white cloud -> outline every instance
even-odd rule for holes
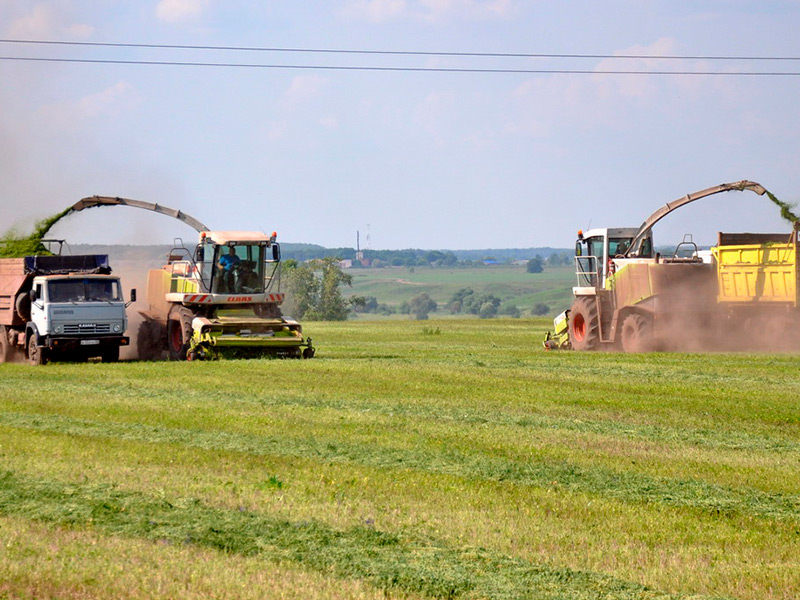
[[[163,21],[174,23],[195,19],[199,17],[210,6],[210,0],[160,0],[156,8],[156,14],[157,18]]]
[[[339,125],[338,120],[335,116],[330,115],[323,117],[319,120],[319,124],[325,129],[332,130],[337,130]]]
[[[345,8],[345,14],[351,17],[376,22],[381,22],[403,17],[407,14],[408,8],[406,0],[352,0]]]
[[[421,20],[431,22],[438,22],[454,19],[485,20],[509,17],[515,10],[515,0],[351,0],[346,6],[344,12],[348,17],[375,22],[406,19]]]
[[[94,28],[87,24],[68,23],[69,18],[66,12],[67,5],[42,2],[34,6],[27,12],[11,20],[6,30],[8,35],[21,38],[45,38],[62,35],[72,38],[87,38],[94,32]]]
[[[114,85],[98,93],[87,96],[81,99],[78,104],[80,114],[87,118],[93,118],[107,114],[117,114],[130,108],[137,101],[135,90],[130,84],[125,81],[120,81]]]
[[[51,136],[57,137],[63,135],[80,135],[82,131],[93,127],[92,122],[105,118],[117,118],[133,108],[138,103],[139,98],[134,88],[127,81],[121,81],[103,90],[83,97],[75,102],[65,102],[43,106],[38,112],[41,128],[48,131]]]
[[[304,103],[318,96],[327,81],[326,78],[316,75],[303,75],[294,77],[288,89],[284,95],[284,100],[288,105],[292,106]]]

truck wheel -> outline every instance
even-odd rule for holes
[[[9,341],[8,332],[5,326],[0,326],[0,363],[8,362],[12,362],[14,357],[15,352]]]
[[[106,349],[102,353],[101,358],[102,362],[107,363],[119,362],[120,351],[120,347],[111,347]]]
[[[169,354],[171,360],[187,360],[187,353],[192,333],[191,325],[192,317],[191,311],[183,307],[171,311],[167,326],[167,338]]]
[[[36,334],[31,336],[28,342],[28,356],[29,362],[33,365],[43,365],[47,363],[47,359],[45,349],[37,346]]]
[[[652,324],[650,320],[641,314],[633,313],[626,316],[623,321],[620,335],[622,348],[625,353],[632,353],[651,352],[653,349],[653,339]]]
[[[578,350],[595,350],[600,346],[599,317],[595,300],[592,298],[578,298],[573,304],[570,310],[569,335],[570,341],[573,349]]]
[[[20,293],[15,300],[15,311],[21,320],[26,322],[30,320],[31,312],[31,301],[28,293]]]

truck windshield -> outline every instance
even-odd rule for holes
[[[119,282],[115,280],[85,278],[83,279],[74,279],[52,280],[48,282],[48,297],[50,302],[81,302],[104,301],[122,301]]]

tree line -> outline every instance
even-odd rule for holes
[[[530,248],[526,249],[446,250],[431,250],[413,249],[391,250],[361,250],[364,261],[372,268],[391,267],[413,267],[418,266],[452,268],[482,266],[486,262],[505,264],[523,260],[528,260],[532,257],[538,258],[544,264],[555,265],[566,264],[572,261],[572,251],[549,248]],[[285,243],[282,247],[283,258],[295,260],[299,263],[335,256],[344,261],[351,261],[354,268],[362,266],[356,259],[357,251],[353,248],[326,248],[318,245]]]

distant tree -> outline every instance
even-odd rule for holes
[[[555,253],[549,256],[546,261],[548,265],[553,266],[557,266],[568,265],[572,263],[573,257],[568,253],[563,252],[561,253]]]
[[[446,305],[447,310],[454,314],[462,312],[466,298],[474,294],[474,290],[470,288],[462,288],[455,292]]]
[[[550,311],[550,307],[546,304],[540,302],[536,303],[532,309],[532,314],[539,316],[547,315]]]
[[[480,307],[478,314],[480,318],[492,318],[496,315],[498,310],[496,305],[490,301],[485,301]]]
[[[495,316],[500,305],[500,298],[492,294],[486,293],[476,294],[475,291],[469,288],[461,288],[453,297],[449,304],[451,312],[460,304],[460,309],[454,312],[463,312],[473,315],[477,315],[486,319]]]
[[[320,288],[320,283],[313,270],[307,263],[299,264],[293,260],[283,261],[283,271],[286,282],[286,297],[281,310],[297,319],[303,319],[308,312],[312,310],[319,304]]]
[[[529,273],[539,273],[543,272],[543,262],[541,257],[537,256],[527,261],[526,271]]]
[[[520,318],[520,312],[519,308],[515,305],[505,303],[507,304],[502,304],[498,310],[498,314],[515,318]]]
[[[409,302],[409,312],[414,314],[418,320],[423,320],[428,318],[429,313],[435,311],[437,308],[437,304],[428,294],[423,292],[413,297]]]
[[[346,320],[355,300],[342,298],[340,286],[345,285],[352,286],[352,277],[342,271],[337,257],[327,257],[322,259],[317,259],[301,264],[291,261],[284,262],[283,267],[288,283],[287,287],[288,295],[284,310],[291,310],[293,316],[299,319],[316,320]]]

